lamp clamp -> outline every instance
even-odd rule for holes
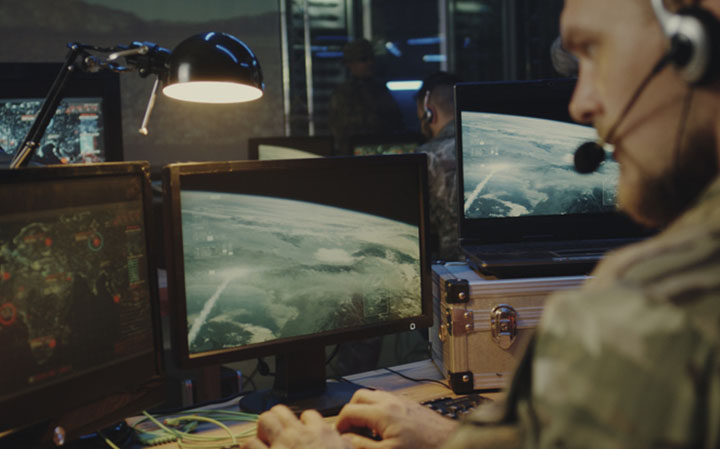
[[[168,61],[171,51],[152,42],[134,41],[127,47],[118,47],[118,50],[109,55],[108,59],[112,61],[124,57],[128,66],[137,70],[139,75],[144,78],[152,74],[158,75],[162,79],[166,77]]]

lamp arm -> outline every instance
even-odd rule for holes
[[[150,116],[154,108],[155,102],[157,97],[157,93],[160,82],[160,77],[159,75],[155,80],[142,122],[138,132],[146,137],[148,134],[148,130],[147,126],[149,121]]]
[[[84,50],[79,44],[72,44],[63,65],[53,83],[31,127],[18,150],[15,154],[10,164],[10,168],[14,169],[26,166],[34,154],[62,98],[62,90],[70,75],[75,69],[75,62],[77,58]]]

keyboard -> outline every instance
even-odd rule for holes
[[[421,403],[442,415],[452,419],[458,419],[474,410],[477,406],[486,401],[490,401],[491,400],[476,393],[471,393],[471,394],[455,397],[443,397],[423,402]]]

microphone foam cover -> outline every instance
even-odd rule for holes
[[[577,148],[574,155],[574,167],[577,172],[583,174],[588,174],[597,170],[605,158],[605,151],[599,143],[590,141],[584,143]]]

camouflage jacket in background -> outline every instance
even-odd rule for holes
[[[719,177],[701,197],[699,203],[657,236],[613,253],[602,261],[582,289],[554,295],[548,302],[533,343],[521,363],[509,392],[507,407],[478,409],[446,444],[445,449],[494,447],[499,448],[720,448],[720,181]]]
[[[443,127],[435,137],[417,148],[415,152],[427,154],[428,162],[429,204],[431,234],[437,237],[439,246],[437,254],[433,254],[433,257],[448,261],[460,260],[458,220],[458,191],[457,162],[455,140],[455,122],[451,121]]]
[[[354,136],[377,135],[384,135],[403,131],[402,111],[383,82],[375,79],[362,79],[351,77],[336,88],[331,97],[329,108],[329,127],[335,139],[335,143],[340,155],[351,155],[350,138]]]

